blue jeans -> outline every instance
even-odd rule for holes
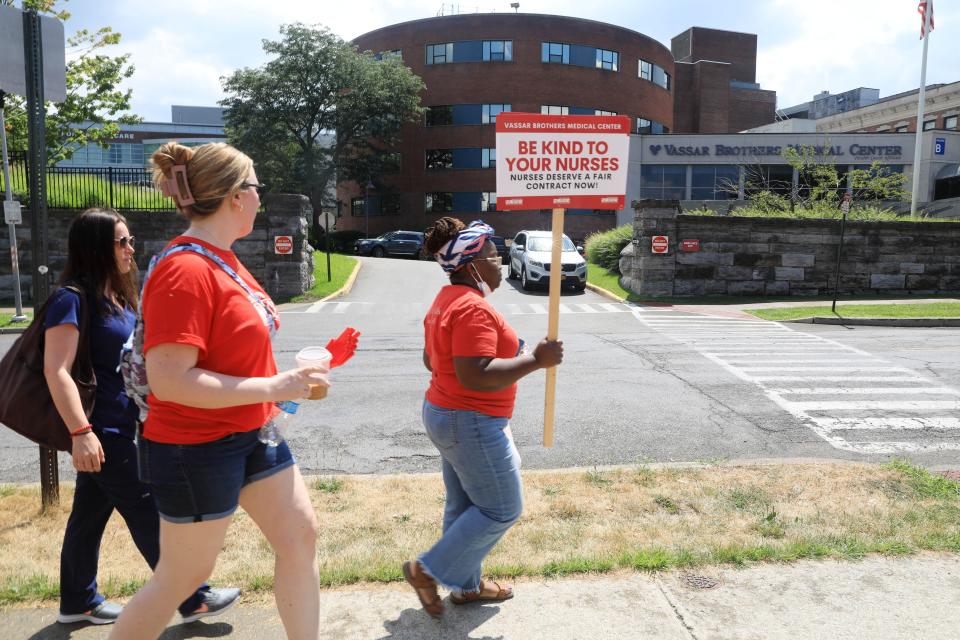
[[[512,439],[505,431],[509,419],[490,416],[473,411],[441,408],[424,400],[422,418],[428,435],[441,454],[446,497],[442,537],[431,549],[419,557],[423,570],[440,584],[454,592],[477,591],[480,587],[482,561],[504,534],[519,518],[522,512],[522,486],[520,472],[520,457]]]
[[[60,576],[60,611],[64,614],[79,614],[95,608],[105,599],[98,591],[97,574],[100,547],[105,527],[115,508],[122,516],[138,549],[152,570],[159,560],[159,518],[150,488],[138,480],[136,444],[127,436],[97,430],[105,455],[105,461],[99,473],[78,472],[72,508],[65,531],[61,553]],[[179,611],[185,615],[194,612],[203,602],[203,593],[210,588],[205,583],[179,606]]]

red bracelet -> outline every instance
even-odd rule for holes
[[[70,437],[75,437],[86,433],[92,431],[92,425],[89,424],[70,432]]]

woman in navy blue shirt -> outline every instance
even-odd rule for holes
[[[152,569],[159,559],[159,517],[149,488],[138,480],[135,435],[138,410],[125,391],[119,368],[120,349],[134,329],[137,300],[137,272],[134,257],[134,242],[124,218],[112,210],[88,209],[74,219],[69,229],[67,262],[60,281],[61,288],[54,292],[45,319],[44,372],[53,401],[72,437],[72,462],[77,471],[74,499],[61,550],[61,600],[58,620],[62,623],[86,621],[98,624],[114,623],[122,608],[106,601],[98,591],[96,576],[101,541],[106,524],[115,508],[125,520],[135,544]],[[88,344],[97,384],[95,407],[88,423],[76,385],[70,374],[79,346],[80,295],[64,286],[69,284],[83,290],[89,315]],[[237,601],[238,589],[212,589],[204,584],[179,607],[185,622],[220,613]]]

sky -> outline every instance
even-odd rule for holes
[[[520,12],[571,16],[611,23],[643,33],[668,46],[672,37],[695,25],[758,34],[757,79],[763,89],[776,90],[780,108],[806,102],[822,90],[838,93],[861,86],[879,89],[882,97],[919,87],[922,46],[916,0],[628,0],[520,0]],[[108,24],[124,36],[114,53],[130,53],[136,72],[127,85],[133,89],[133,112],[148,121],[169,122],[172,104],[212,106],[223,97],[220,78],[239,68],[259,66],[267,60],[260,43],[277,38],[280,24],[299,22],[322,25],[346,40],[395,23],[452,13],[511,12],[510,0],[471,0],[454,4],[434,0],[70,0],[61,5],[72,14],[65,26],[68,36],[80,28],[95,29]],[[951,83],[960,79],[960,0],[934,0],[936,28],[930,37],[926,83]]]

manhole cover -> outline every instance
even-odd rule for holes
[[[707,576],[689,573],[685,573],[682,577],[683,582],[689,587],[697,589],[711,589],[716,587],[720,584],[718,580]]]

